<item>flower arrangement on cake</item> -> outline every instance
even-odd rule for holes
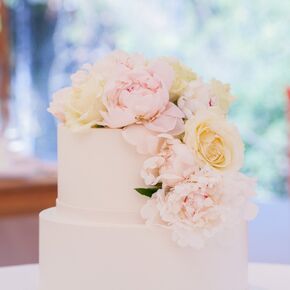
[[[139,54],[129,54],[119,51],[115,51],[93,64],[85,65],[71,77],[71,86],[56,92],[48,110],[66,126],[76,132],[92,128],[120,128],[125,141],[135,146],[137,152],[147,156],[140,173],[147,187],[135,189],[137,193],[149,198],[140,212],[148,224],[163,226],[172,230],[173,239],[181,246],[190,246],[196,248],[202,248],[208,239],[227,228],[233,228],[242,221],[254,218],[257,212],[256,207],[249,200],[255,193],[255,181],[239,172],[243,164],[244,146],[237,129],[226,117],[233,99],[228,85],[216,80],[206,83],[188,67],[175,59],[163,57],[150,60]]]

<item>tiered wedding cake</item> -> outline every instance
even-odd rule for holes
[[[56,93],[49,110],[63,123],[58,128],[58,197],[56,207],[43,211],[40,216],[40,290],[243,290],[247,290],[247,247],[246,220],[253,217],[256,208],[248,202],[253,192],[253,181],[237,171],[242,166],[243,146],[237,131],[225,118],[232,98],[228,86],[214,80],[207,85],[189,69],[176,60],[165,58],[149,61],[138,55],[131,55],[121,52],[114,52],[95,64],[86,66],[72,77],[72,86]]]

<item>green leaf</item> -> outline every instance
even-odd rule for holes
[[[146,196],[151,198],[154,193],[160,189],[160,187],[155,187],[153,188],[135,188],[136,191],[142,195]]]
[[[156,188],[161,189],[162,187],[162,183],[160,182],[161,183],[157,183],[155,187]]]
[[[96,125],[92,126],[92,128],[104,128],[104,126],[100,125]]]

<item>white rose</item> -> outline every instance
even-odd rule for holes
[[[72,76],[72,86],[59,91],[54,94],[52,103],[50,105],[49,111],[53,114],[68,127],[73,130],[77,131],[93,127],[103,120],[102,116],[100,112],[105,110],[102,100],[102,97],[105,83],[103,78],[91,65],[86,65]]]
[[[64,108],[67,101],[71,94],[71,89],[70,87],[66,87],[59,90],[55,93],[54,93],[52,101],[50,104],[49,108],[47,110],[57,118],[57,119],[63,123],[65,123],[65,117]]]
[[[214,169],[221,171],[236,171],[240,169],[243,163],[244,149],[243,143],[236,127],[227,121],[225,117],[218,113],[213,109],[208,110],[201,110],[197,112],[195,116],[186,122],[185,127],[185,132],[184,141],[193,151],[201,162],[207,164]]]

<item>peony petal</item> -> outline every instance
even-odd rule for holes
[[[177,136],[183,133],[185,129],[184,121],[181,119],[177,119],[176,125],[174,129],[168,132],[168,134],[170,134],[174,136]]]
[[[174,77],[174,72],[172,68],[169,64],[164,61],[160,60],[157,60],[150,63],[149,68],[154,74],[158,75],[162,82],[166,87],[169,90],[172,84]]]
[[[164,110],[164,114],[170,116],[182,119],[183,118],[185,117],[184,113],[182,112],[180,108],[179,108],[174,104],[170,102],[169,102],[167,106],[165,112]]]
[[[111,109],[107,112],[100,112],[102,116],[104,119],[105,120],[99,124],[107,126],[110,128],[121,128],[128,125],[132,124],[135,122],[135,118],[134,117],[128,110],[124,110],[119,108],[109,108]]]
[[[158,137],[158,136],[141,125],[132,125],[123,129],[122,134],[123,138],[130,144],[136,146],[136,149],[138,153],[146,155],[149,154],[153,155],[158,153],[158,150],[162,139]]]
[[[160,156],[154,156],[150,158],[149,158],[146,160],[145,161],[143,167],[144,165],[144,169],[151,169],[161,166],[164,162],[164,158]]]
[[[150,158],[149,158],[144,161],[142,170],[141,171],[141,176],[143,179],[146,185],[156,185],[159,181],[160,180],[158,175],[159,173],[159,168],[163,165],[164,161],[165,161],[163,157],[158,156],[154,156]]]
[[[169,102],[165,110],[158,118],[151,122],[144,125],[149,129],[158,132],[166,133],[166,132],[170,134],[175,135],[182,133],[184,130],[184,124],[182,119],[184,116],[183,112],[175,105],[174,104]]]
[[[257,215],[259,210],[257,206],[258,205],[256,205],[252,203],[248,203],[246,206],[244,214],[244,219],[248,221],[253,220]]]
[[[157,208],[156,201],[154,198],[152,198],[147,201],[147,202],[142,208],[140,213],[142,218],[145,219],[147,224],[154,224],[156,221],[159,215],[159,212]]]
[[[180,176],[172,173],[164,173],[166,174],[161,174],[159,178],[162,183],[166,184],[166,185],[171,187],[175,186],[178,182],[182,181],[184,179]]]
[[[166,114],[161,114],[158,118],[151,122],[145,124],[144,126],[150,130],[157,132],[161,132],[164,133],[168,132],[172,130],[176,127],[177,119],[174,117],[164,115]]]

